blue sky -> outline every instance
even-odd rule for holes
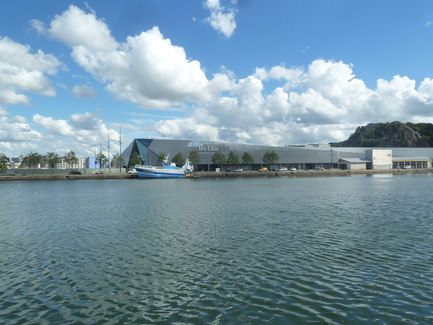
[[[159,138],[188,139],[278,145],[338,141],[346,139],[358,126],[373,122],[407,121],[418,122],[433,122],[433,7],[432,1],[386,0],[299,0],[295,1],[269,0],[144,0],[80,1],[46,0],[37,1],[3,0],[0,5],[0,151],[11,157],[30,152],[56,152],[60,155],[72,150],[82,157],[93,156],[97,146],[106,151],[110,140],[111,155],[118,151],[121,125],[123,149],[134,138]]]

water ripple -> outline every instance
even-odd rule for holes
[[[255,324],[342,324],[365,323],[393,324],[398,323],[418,324],[433,323],[433,264],[432,259],[433,217],[428,200],[419,193],[431,193],[430,177],[390,177],[386,178],[358,177],[330,178],[295,178],[148,181],[16,182],[6,189],[0,183],[0,194],[7,203],[0,216],[0,270],[0,319],[7,324]],[[29,198],[25,205],[12,199],[18,195]],[[405,188],[405,200],[401,200],[400,188]]]

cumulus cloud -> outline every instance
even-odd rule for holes
[[[33,147],[28,143],[34,142],[38,142],[43,139],[42,134],[31,127],[24,117],[20,116],[9,118],[6,110],[0,108],[0,146],[2,149],[2,151],[14,151],[19,152],[24,150],[28,150]]]
[[[84,130],[91,131],[104,129],[105,131],[105,127],[103,122],[99,116],[93,113],[85,112],[86,113],[79,114],[75,114],[71,115],[70,119],[70,123],[71,123],[73,127],[79,130]]]
[[[422,121],[430,118],[433,111],[433,80],[427,78],[421,82],[418,88],[415,81],[407,77],[396,76],[391,80],[378,79],[376,89],[369,89],[362,80],[356,78],[352,65],[341,62],[321,60],[314,60],[306,69],[297,67],[291,68],[276,66],[268,69],[258,68],[252,76],[231,82],[230,95],[216,97],[202,105],[197,106],[190,116],[184,119],[175,119],[168,121],[160,121],[154,125],[155,131],[166,137],[189,137],[222,141],[245,142],[277,145],[298,143],[339,141],[348,137],[357,126],[372,122],[386,122],[395,120],[408,121]],[[281,85],[269,90],[266,83],[274,85],[276,81]],[[202,137],[207,133],[209,137]],[[193,128],[198,125],[197,131]]]
[[[77,85],[73,87],[72,91],[74,95],[80,98],[88,98],[95,97],[96,95],[94,88],[84,85]]]
[[[56,15],[54,19],[50,22],[50,27],[48,31],[49,35],[54,38],[63,42],[71,48],[78,47],[83,47],[90,50],[97,51],[114,51],[118,46],[107,25],[101,20],[96,18],[94,13],[87,14],[78,7],[71,5],[68,9],[60,15]]]
[[[46,30],[47,35],[64,43],[71,48],[71,56],[82,68],[103,84],[115,98],[129,101],[143,108],[172,109],[182,105],[184,117],[158,121],[149,128],[150,121],[142,122],[146,127],[146,134],[171,138],[184,138],[267,144],[284,144],[337,141],[345,139],[356,127],[370,122],[405,121],[424,121],[430,118],[433,107],[433,80],[425,79],[419,85],[408,77],[396,76],[389,80],[379,79],[375,88],[368,88],[362,80],[356,77],[353,66],[344,62],[319,59],[315,60],[305,67],[287,67],[280,65],[267,68],[259,67],[250,75],[239,78],[229,71],[223,69],[208,79],[199,62],[189,58],[182,47],[172,44],[171,40],[164,37],[158,27],[127,38],[121,43],[112,36],[108,25],[93,12],[87,13],[75,6],[70,6],[67,10],[53,19]],[[98,116],[88,113],[71,115],[68,120],[56,119],[38,114],[34,115],[33,122],[55,139],[69,138],[86,148],[98,144],[109,135],[113,140],[118,135],[108,128]],[[235,11],[222,6],[219,0],[206,0],[204,6],[212,12],[208,22],[220,20],[216,28],[230,38],[235,28]],[[38,52],[39,64],[42,76],[56,71],[57,67],[47,55]],[[94,95],[92,88],[79,84],[73,90],[76,95],[83,97]],[[15,101],[23,100],[24,94],[11,88],[3,88],[17,97]],[[215,13],[231,13],[227,18],[231,25]],[[34,27],[43,30],[44,26],[34,22]],[[29,49],[21,45],[21,51],[28,54]],[[223,24],[231,27],[224,32]]]
[[[86,112],[84,113],[71,115],[68,120],[62,119],[56,119],[38,114],[34,114],[32,121],[41,127],[47,132],[47,136],[56,141],[58,150],[63,151],[73,150],[83,155],[83,153],[94,155],[95,146],[99,149],[102,143],[104,144],[104,150],[107,150],[109,139],[112,152],[118,152],[120,135],[117,131],[107,127],[100,117],[92,113]],[[73,144],[72,148],[67,146],[62,149],[60,146],[65,146],[66,143]]]
[[[106,85],[106,89],[117,99],[130,101],[144,108],[166,108],[186,102],[202,102],[208,99],[211,93],[208,80],[198,61],[188,59],[183,48],[172,44],[170,40],[164,37],[157,27],[151,29],[138,35],[129,37],[122,43],[116,41],[112,36],[108,26],[93,13],[86,13],[78,7],[71,5],[63,14],[57,15],[50,25],[48,34],[53,38],[61,41],[72,48],[72,57],[83,69],[92,74],[94,78]]]
[[[211,25],[214,29],[228,38],[232,36],[237,26],[235,20],[236,15],[236,11],[233,7],[227,8],[221,5],[220,0],[206,0],[204,3],[205,8],[210,11],[210,16],[205,19],[205,23],[206,22]],[[232,3],[236,3],[236,1],[232,1]]]
[[[35,93],[47,96],[55,96],[55,91],[46,75],[52,75],[56,73],[61,64],[53,55],[47,54],[40,50],[33,54],[29,47],[16,42],[6,37],[0,39],[0,103],[7,104],[29,103],[29,97],[24,93],[28,92]]]

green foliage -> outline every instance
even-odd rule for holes
[[[201,159],[198,151],[196,151],[194,150],[190,152],[188,158],[193,165],[196,165],[201,163]]]
[[[113,156],[112,160],[112,164],[113,162],[115,166],[119,168],[123,166],[125,161],[123,157],[118,153],[117,153]]]
[[[226,160],[225,156],[221,153],[220,152],[216,152],[213,156],[211,160],[213,164],[220,165],[226,164]]]
[[[174,162],[177,166],[181,166],[185,164],[186,160],[182,154],[181,152],[178,152],[172,159],[171,161]]]
[[[279,158],[278,154],[273,151],[266,151],[263,158],[263,162],[267,164],[274,164],[277,160],[278,162]]]
[[[96,160],[99,166],[99,168],[103,168],[108,161],[107,157],[101,152],[103,151],[101,151],[97,154],[96,159]]]
[[[242,163],[245,164],[245,165],[254,163],[254,158],[247,152],[245,152],[242,157]]]
[[[9,159],[4,153],[0,153],[0,169],[7,169],[7,165],[10,160]]]
[[[159,162],[164,162],[167,158],[167,154],[161,152],[160,154],[159,152],[158,158],[157,158]]]
[[[71,166],[78,163],[79,160],[78,159],[74,151],[69,151],[65,156],[65,162],[70,166]]]
[[[21,164],[29,168],[36,168],[40,163],[42,158],[40,154],[31,152],[23,158]]]
[[[239,158],[235,153],[231,152],[230,152],[227,160],[227,164],[232,165],[238,165],[239,163]]]
[[[381,123],[371,123],[365,126],[361,126],[356,129],[355,133],[350,136],[347,140],[336,143],[331,143],[331,146],[336,147],[433,147],[433,124],[429,123],[405,123],[394,121],[395,122]]]
[[[46,157],[45,155],[45,160],[50,168],[54,168],[56,164],[60,162],[60,159],[57,153],[51,152],[47,152]]]
[[[139,155],[136,151],[134,151],[129,161],[129,167],[130,167],[141,164],[142,162],[142,161]]]

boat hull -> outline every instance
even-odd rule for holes
[[[182,170],[163,169],[151,168],[138,168],[136,167],[138,177],[141,178],[185,178],[185,172]]]

